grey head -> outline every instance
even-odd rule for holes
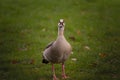
[[[58,30],[61,31],[61,30],[64,31],[65,24],[63,19],[60,19],[58,25]]]
[[[63,35],[64,33],[65,24],[63,19],[60,19],[58,25],[58,35]]]

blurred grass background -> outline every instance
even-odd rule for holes
[[[51,64],[46,65],[41,63],[42,57],[42,52],[48,43],[55,40],[57,35],[57,24],[60,18],[64,19],[66,24],[65,31],[65,36],[71,44],[73,48],[73,53],[69,59],[66,63],[66,73],[71,77],[67,80],[120,80],[120,23],[120,0],[59,0],[61,1],[55,0],[0,0],[0,80],[52,80]],[[57,77],[61,79],[61,65],[56,65],[56,71]],[[76,61],[71,60],[74,58]]]

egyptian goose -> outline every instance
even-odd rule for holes
[[[70,56],[72,49],[72,47],[71,46],[65,38],[64,36],[64,32],[65,24],[63,19],[60,19],[59,23],[58,24],[58,35],[56,41],[49,43],[47,47],[45,49],[43,53],[43,58],[42,63],[45,63],[46,64],[50,62],[51,64],[52,62],[52,68],[53,76],[53,80],[57,80],[57,78],[55,74],[54,64],[58,63],[62,63],[62,78],[66,79],[67,78],[68,78],[65,73],[64,63],[69,56]]]

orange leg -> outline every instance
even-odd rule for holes
[[[55,74],[54,64],[52,64],[52,68],[53,76],[53,80],[57,80],[57,78]]]
[[[66,76],[65,71],[65,67],[63,62],[62,65],[62,78],[64,79],[68,78],[70,77]]]

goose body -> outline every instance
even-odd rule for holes
[[[55,40],[57,41],[55,41],[51,44],[52,45],[45,49],[45,50],[43,54],[46,60],[52,63],[63,63],[69,56],[71,52],[71,50],[72,50],[70,45],[66,40],[64,36],[57,36],[59,37]]]

